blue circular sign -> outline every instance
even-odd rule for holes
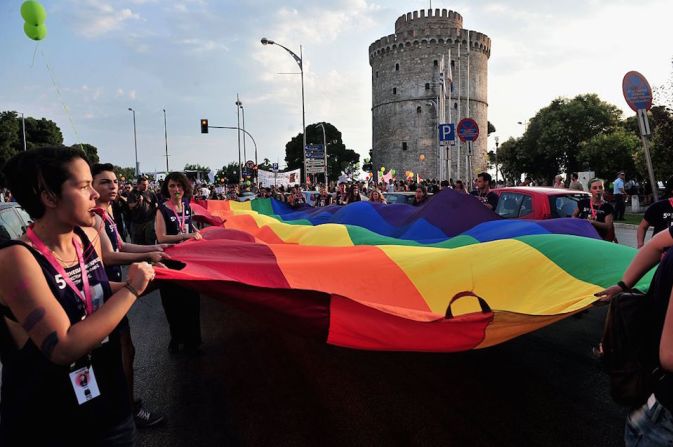
[[[462,142],[471,141],[476,141],[479,135],[479,127],[477,123],[474,119],[470,118],[463,118],[458,124],[457,129],[457,133],[459,137]]]
[[[635,71],[630,71],[624,76],[622,86],[625,99],[631,109],[637,112],[642,109],[649,110],[652,105],[652,90],[648,82],[644,76]]]

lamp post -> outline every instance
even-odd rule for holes
[[[303,145],[302,149],[304,173],[304,180],[307,184],[308,175],[306,169],[306,165],[305,150],[307,143],[306,137],[305,114],[304,84],[303,57],[303,49],[300,44],[300,54],[299,56],[286,47],[267,38],[263,37],[260,42],[264,45],[278,45],[289,53],[294,59],[300,68],[302,100],[302,117],[303,139]]]
[[[426,104],[435,108],[436,114],[436,126],[434,127],[436,147],[437,147],[437,169],[436,173],[440,179],[443,178],[443,164],[441,158],[441,148],[439,138],[439,131],[438,131],[441,118],[440,116],[439,97],[431,99],[430,98]]]
[[[25,118],[24,113],[21,113],[22,119],[22,124],[23,142],[23,147],[24,153],[27,149],[26,137],[25,126]]]
[[[238,144],[238,149],[239,171],[239,183],[243,184],[242,183],[243,178],[242,175],[241,152],[241,139],[240,116],[240,112],[242,104],[240,101],[238,94],[237,95],[237,99],[235,103],[237,107],[237,122]]]
[[[517,124],[524,126],[524,134],[527,130],[528,122],[527,120],[525,121],[518,121]]]
[[[322,128],[323,135],[324,155],[325,171],[324,176],[325,174],[325,186],[327,189],[328,185],[328,181],[327,152],[326,133],[324,123],[320,123],[316,124]]]
[[[499,168],[498,161],[498,152],[499,142],[499,138],[497,135],[495,138],[495,143],[496,149],[495,154],[496,182],[496,189],[498,186],[498,166]]]
[[[138,161],[137,140],[136,124],[135,111],[134,109],[129,107],[128,110],[132,112],[133,116],[134,139],[135,153],[135,174],[137,178],[140,174],[140,170]]]
[[[166,114],[166,110],[162,108],[164,117],[165,141],[165,147],[166,167],[166,174],[170,173],[169,172],[169,156],[168,152],[167,135],[167,127]]]
[[[241,111],[242,121],[242,130],[245,131],[245,110],[242,101],[238,100],[238,104]],[[243,139],[243,161],[247,161],[246,140],[246,136],[244,132]]]

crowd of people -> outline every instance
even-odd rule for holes
[[[190,198],[233,199],[247,193],[257,197],[273,197],[294,206],[303,206],[308,198],[301,186],[239,189],[238,185],[206,185],[189,179],[182,173],[171,173],[159,183],[141,176],[135,184],[119,183],[111,164],[89,165],[79,150],[64,148],[42,148],[21,153],[10,160],[4,170],[9,190],[2,193],[3,199],[17,201],[35,220],[22,239],[6,241],[0,247],[0,356],[3,365],[0,404],[0,445],[24,445],[29,432],[31,442],[47,445],[79,445],[73,440],[72,423],[77,422],[78,437],[93,445],[135,445],[135,428],[156,425],[162,417],[146,409],[134,391],[133,366],[135,353],[127,313],[139,296],[151,290],[155,264],[161,266],[173,262],[164,250],[172,244],[202,240],[190,206]],[[653,266],[662,260],[659,269],[665,270],[652,288],[660,314],[654,326],[661,368],[673,372],[673,305],[669,305],[673,278],[673,260],[666,250],[673,245],[673,201],[670,181],[667,198],[650,206],[638,234],[639,252],[618,284],[596,294],[606,301],[620,291],[630,289]],[[491,176],[483,171],[468,186],[462,181],[391,181],[387,183],[358,182],[318,185],[309,195],[315,206],[344,205],[364,200],[385,205],[387,192],[413,192],[415,205],[426,203],[429,196],[447,188],[474,195],[486,208],[496,209],[498,201]],[[199,293],[170,283],[158,287],[170,332],[168,352],[199,355],[201,340]],[[673,433],[673,381],[667,375],[644,406],[629,413],[626,434],[627,445]],[[574,217],[588,219],[604,239],[614,240],[614,224],[619,211],[604,199],[604,180],[592,179],[588,185],[591,197],[580,201]],[[655,226],[655,236],[645,245],[644,234],[649,226]],[[625,191],[626,185],[617,178],[614,191]],[[568,186],[577,189],[575,175]],[[557,187],[566,187],[559,177]]]

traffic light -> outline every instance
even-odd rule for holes
[[[202,134],[206,134],[209,133],[208,128],[208,119],[202,119],[200,120],[201,128],[201,132]]]

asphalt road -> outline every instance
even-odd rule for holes
[[[140,446],[330,446],[412,445],[491,446],[621,446],[625,411],[610,400],[606,379],[590,352],[599,339],[606,308],[597,308],[493,348],[450,354],[396,353],[368,352],[339,348],[276,329],[225,302],[202,296],[203,355],[196,357],[168,354],[168,331],[157,293],[143,298],[129,314],[137,350],[137,392],[151,409],[162,412],[168,418],[164,426],[139,431]],[[618,228],[618,237],[623,243],[636,242],[634,229]]]

